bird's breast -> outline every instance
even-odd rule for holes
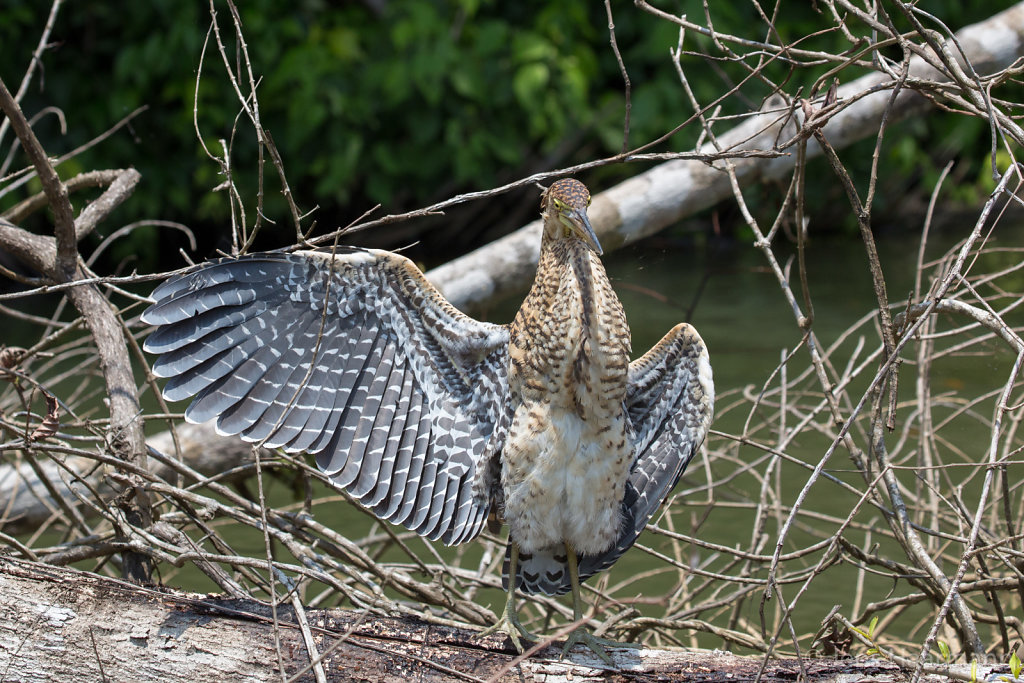
[[[615,542],[621,527],[621,503],[633,453],[628,423],[622,407],[628,380],[629,332],[621,306],[596,255],[581,244],[576,247],[553,245],[543,249],[535,283],[510,329],[509,395],[515,409],[502,454],[502,482],[506,517],[512,537],[526,553],[567,542],[580,552],[603,552]]]

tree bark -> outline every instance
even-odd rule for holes
[[[674,160],[659,165],[595,196],[589,214],[605,253],[652,234],[685,217],[717,204],[732,195],[730,180],[721,163],[709,164],[692,160]],[[496,241],[428,272],[427,276],[457,308],[467,311],[479,308],[526,288],[535,271],[540,245],[540,223],[539,219]],[[986,20],[963,29],[956,34],[966,56],[979,76],[1005,68],[1024,53],[1024,2]],[[833,116],[822,130],[836,150],[878,132],[891,92],[887,87],[857,100]],[[775,149],[781,141],[790,140],[797,131],[792,118],[788,122],[777,112],[765,112],[755,115],[737,127],[718,136],[717,142],[705,144],[701,151]],[[731,160],[743,187],[764,179],[777,178],[793,170],[795,154],[770,160],[752,158]],[[889,122],[915,114],[928,107],[928,99],[904,87],[889,112]],[[838,88],[839,101],[847,100],[893,80],[886,74],[872,73]],[[910,61],[912,75],[937,80],[942,77],[917,56]],[[819,146],[811,140],[807,148],[808,158],[822,154]]]
[[[614,648],[611,652],[618,669],[607,669],[591,654],[578,647],[563,661],[558,647],[550,646],[519,663],[502,635],[478,639],[472,631],[415,620],[385,617],[344,610],[306,610],[303,621],[290,606],[278,606],[276,629],[272,610],[262,603],[191,594],[160,587],[144,587],[70,569],[0,558],[0,681],[148,681],[187,680],[200,682],[314,680],[321,673],[327,680],[418,681],[576,681],[697,680],[706,682],[752,680],[761,664],[761,658],[736,656],[725,652]],[[768,683],[794,680],[804,670],[807,681],[901,681],[907,679],[895,664],[875,659],[807,659],[802,664],[795,660],[772,660],[761,679]],[[1008,667],[978,667],[979,679]],[[312,656],[323,668],[316,673],[309,664]]]
[[[95,468],[96,460],[86,457],[65,457],[60,465],[49,458],[37,458],[35,470],[19,455],[9,454],[5,463],[0,464],[0,532],[19,533],[37,528],[61,508],[51,493],[57,493],[70,505],[77,506],[84,515],[92,510],[87,506],[80,506],[78,497],[72,489],[77,488],[79,494],[88,495],[86,484],[95,490],[112,495],[116,492],[105,482],[105,470]],[[181,460],[192,469],[205,476],[213,476],[253,462],[251,445],[234,436],[217,435],[212,422],[199,425],[183,423],[176,427]],[[147,439],[148,446],[170,457],[176,457],[171,431],[165,431]],[[148,464],[152,472],[166,481],[174,481],[175,471],[153,458]],[[37,471],[43,474],[49,482],[40,481]],[[252,475],[246,471],[236,478],[242,479]],[[270,457],[271,453],[264,449],[265,456]]]

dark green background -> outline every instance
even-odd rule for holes
[[[313,209],[320,230],[343,226],[379,202],[385,214],[416,208],[463,191],[484,189],[522,176],[613,154],[622,147],[623,81],[609,43],[605,7],[598,1],[526,2],[389,0],[379,15],[360,2],[246,0],[239,6],[256,77],[263,120],[279,147],[300,209]],[[175,219],[198,230],[201,257],[227,245],[229,207],[226,194],[210,191],[223,180],[196,140],[192,119],[196,72],[211,16],[207,2],[152,0],[145,2],[65,2],[24,108],[30,117],[47,105],[61,108],[68,120],[63,136],[55,116],[44,117],[35,127],[51,155],[61,154],[96,136],[141,105],[149,108],[108,140],[60,167],[64,178],[86,170],[135,166],[144,178],[131,200],[100,228],[103,234],[137,218]],[[892,128],[884,150],[875,223],[898,223],[902,208],[921,206],[946,160],[959,159],[947,196],[971,205],[987,192],[989,130],[979,119],[938,114]],[[668,53],[678,40],[677,27],[623,2],[614,2],[616,33],[632,83],[631,146],[660,137],[692,114]],[[442,260],[521,225],[536,212],[536,190],[528,189],[450,212],[448,217],[358,239],[393,246],[420,238],[425,260]],[[46,2],[6,0],[0,8],[0,77],[15,91],[50,10]],[[217,139],[229,137],[240,107],[212,44],[203,67],[198,119],[207,145],[219,150]],[[709,104],[747,73],[735,63],[687,55],[683,63],[699,101]],[[851,231],[855,226],[839,184],[825,172],[809,174],[811,210],[827,216],[817,224]],[[130,257],[149,267],[184,243],[179,234],[147,228],[119,241],[110,254],[116,261]],[[711,3],[716,29],[757,40],[766,38],[767,29],[750,2]],[[784,2],[775,26],[781,39],[792,41],[833,25],[808,2]],[[941,1],[927,8],[954,30],[991,14],[1010,3]],[[240,125],[233,161],[242,195],[251,203],[255,195],[256,147],[252,129]],[[295,234],[270,168],[266,215],[277,222],[256,247],[291,244]],[[765,73],[790,94],[806,91],[825,67],[792,68],[776,62]],[[754,78],[724,103],[724,114],[755,110],[771,90]],[[597,191],[641,170],[640,165],[618,165],[594,171],[583,178]],[[801,41],[801,48],[840,51],[851,46],[835,31]],[[653,151],[689,150],[700,131],[692,124]],[[703,21],[701,2],[662,0],[659,8]],[[872,140],[862,150],[844,154],[844,161],[866,173]],[[234,58],[230,10],[218,2],[218,21]],[[684,48],[719,56],[709,39],[690,33]],[[733,210],[724,206],[720,223],[729,229]],[[782,188],[759,189],[769,202]],[[39,217],[29,227],[45,231],[48,223]],[[0,211],[22,196],[0,198]],[[850,68],[840,76],[847,82],[861,73]]]

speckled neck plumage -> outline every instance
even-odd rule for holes
[[[620,409],[626,386],[630,348],[630,333],[621,304],[611,287],[599,258],[581,240],[570,238],[551,238],[545,234],[535,280],[510,329],[510,391],[518,393],[523,401],[538,400],[553,401],[574,399],[573,408],[582,419],[602,419]]]

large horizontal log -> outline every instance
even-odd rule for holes
[[[729,179],[721,163],[707,164],[698,160],[670,160],[594,196],[590,212],[591,221],[606,252],[657,232],[667,226],[727,199],[733,194]],[[427,276],[457,308],[469,311],[525,289],[535,271],[540,245],[540,221],[534,221],[521,229],[428,272]],[[983,21],[963,29],[955,34],[973,68],[982,76],[1005,68],[1024,54],[1024,2]],[[837,150],[877,132],[891,94],[887,88],[853,101],[829,120],[822,131]],[[710,154],[720,150],[770,150],[796,132],[795,128],[780,134],[780,114],[774,110],[753,115],[740,125],[718,136],[717,146],[707,142],[700,151]],[[732,160],[742,186],[748,186],[767,178],[778,178],[794,169],[795,154],[772,159],[746,158]],[[912,90],[903,89],[890,112],[889,123],[912,115],[927,106],[928,100]],[[872,73],[839,87],[838,98],[847,100],[893,80],[886,74]],[[938,80],[939,76],[918,56],[911,60],[911,74]],[[821,154],[820,149],[812,140],[807,149],[808,158]]]
[[[50,492],[57,493],[70,505],[78,505],[79,495],[90,495],[83,482],[102,493],[115,493],[105,482],[105,470],[95,467],[96,461],[87,457],[67,457],[60,464],[49,458],[36,458],[34,469],[23,456],[8,453],[7,462],[0,463],[0,529],[6,533],[18,533],[37,528],[53,515],[62,513],[59,505]],[[253,461],[251,445],[234,436],[217,435],[213,423],[197,424],[182,423],[176,427],[181,460],[190,468],[207,477],[223,473]],[[147,446],[174,458],[175,444],[169,430],[147,438]],[[149,464],[154,473],[168,481],[173,481],[174,471],[153,458]],[[234,478],[247,478],[249,472]],[[233,478],[229,477],[220,481],[229,483]],[[86,515],[91,508],[81,507]]]
[[[327,680],[418,681],[574,681],[699,680],[707,683],[752,680],[761,665],[761,658],[736,656],[725,652],[642,649],[613,649],[617,669],[610,669],[580,647],[562,661],[557,647],[548,647],[519,663],[503,637],[478,638],[469,630],[342,610],[306,610],[303,621],[289,605],[278,606],[276,619],[268,606],[251,600],[231,600],[133,584],[70,569],[0,558],[0,679],[7,681],[151,681],[184,680],[217,683],[248,681],[315,680],[310,658],[318,661]],[[862,680],[901,681],[907,678],[893,663],[870,659],[812,659],[802,662],[807,682]],[[768,683],[796,680],[802,668],[796,660],[772,660],[761,680]],[[992,667],[980,667],[979,680],[992,672]]]

